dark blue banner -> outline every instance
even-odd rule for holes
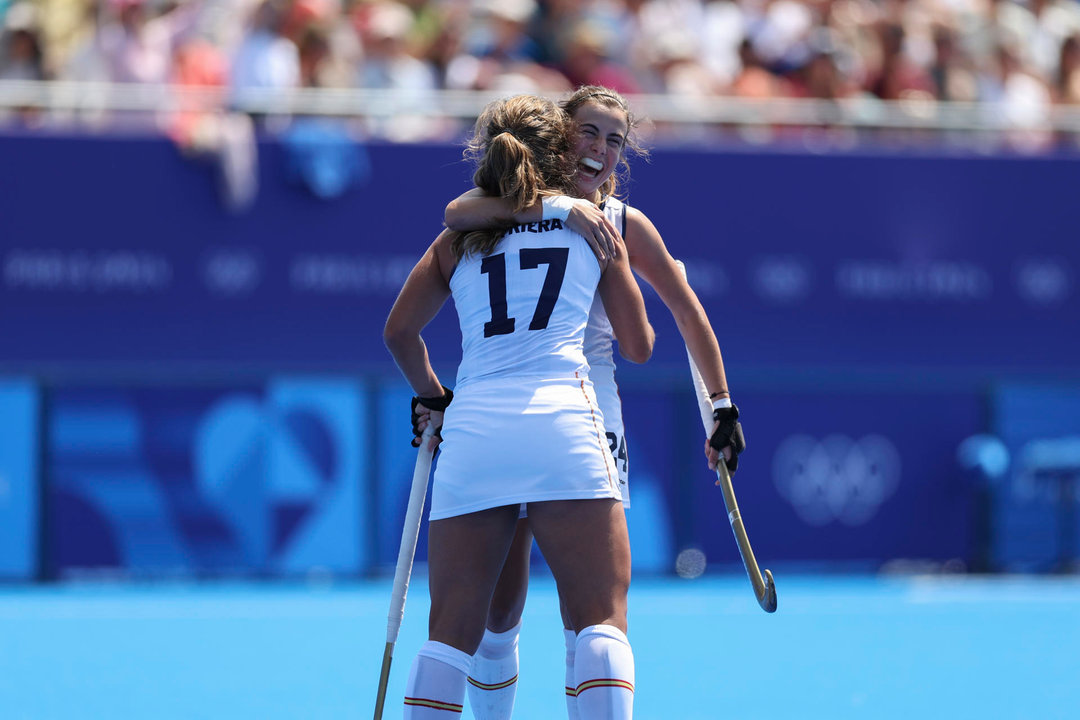
[[[0,165],[19,171],[0,174],[0,338],[0,362],[15,367],[81,363],[274,366],[284,363],[312,368],[386,366],[378,333],[402,280],[441,226],[443,204],[467,187],[470,171],[456,146],[375,145],[364,149],[367,167],[339,197],[323,200],[295,178],[290,151],[274,142],[260,145],[257,199],[250,210],[230,214],[217,197],[212,168],[184,157],[166,140],[32,137],[0,137]],[[829,155],[661,150],[635,166],[628,199],[652,217],[676,257],[681,257],[720,335],[735,380],[763,370],[890,370],[901,368],[972,374],[1071,370],[1080,351],[1080,336],[1072,326],[1080,308],[1076,286],[1080,252],[1072,236],[1079,160],[973,156]],[[436,360],[455,363],[460,347],[452,312],[445,312],[427,331]],[[671,318],[652,296],[650,312],[661,333],[654,368],[682,361]]]

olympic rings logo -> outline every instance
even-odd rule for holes
[[[790,436],[779,445],[773,459],[773,480],[780,493],[793,507],[798,515],[809,525],[823,526],[836,521],[848,526],[858,526],[869,522],[876,514],[881,505],[893,495],[899,483],[901,468],[900,454],[891,440],[879,435],[868,435],[856,440],[841,434],[830,435],[820,440],[811,436],[799,434]]]

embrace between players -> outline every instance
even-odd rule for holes
[[[556,579],[566,637],[566,704],[570,719],[632,717],[635,661],[625,632],[631,559],[624,507],[628,507],[627,458],[620,403],[614,378],[613,339],[626,359],[640,364],[651,356],[654,336],[632,268],[650,284],[669,308],[713,398],[715,425],[704,449],[710,469],[722,460],[734,472],[743,444],[737,409],[731,404],[719,347],[703,308],[649,219],[616,199],[617,170],[634,144],[634,122],[625,100],[613,90],[593,86],[580,88],[559,105],[528,94],[492,102],[478,119],[467,153],[476,161],[475,187],[446,206],[446,227],[413,269],[390,313],[384,333],[385,343],[414,391],[412,426],[418,438],[428,423],[440,429],[441,454],[432,489],[428,552],[431,603],[428,639],[413,662],[405,696],[404,718],[448,718],[462,712],[466,687],[476,719],[511,718],[518,671],[517,641],[527,588],[530,549],[534,537]],[[443,386],[432,368],[420,333],[452,295],[462,331],[462,358],[453,392]]]

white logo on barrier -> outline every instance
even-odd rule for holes
[[[757,263],[752,275],[755,287],[761,297],[769,301],[782,303],[799,301],[810,293],[812,282],[812,271],[809,263],[800,258],[790,256],[763,258]]]
[[[970,262],[940,260],[917,264],[871,260],[847,260],[839,263],[835,273],[837,292],[841,297],[883,301],[906,300],[947,301],[977,301],[989,299],[993,291],[992,277],[985,268]]]
[[[1018,292],[1021,297],[1032,304],[1047,306],[1062,303],[1071,293],[1071,279],[1067,263],[1063,260],[1058,260],[1047,258],[1025,260],[1018,265],[1015,272],[1015,280]]]
[[[240,249],[218,249],[208,254],[203,261],[202,273],[205,284],[212,293],[225,296],[236,296],[249,294],[257,288],[262,278],[262,264],[254,251]]]
[[[138,250],[93,250],[13,249],[3,259],[3,285],[12,290],[55,292],[98,293],[145,293],[164,292],[170,287],[173,275],[172,265],[164,255]]]
[[[373,256],[326,253],[322,254],[301,254],[294,257],[290,265],[289,276],[291,288],[297,292],[331,295],[379,294],[396,295],[418,259],[413,256]]]
[[[881,435],[870,435],[854,440],[846,435],[834,434],[821,439],[799,434],[790,436],[781,443],[773,457],[773,481],[783,497],[791,503],[799,516],[809,525],[822,526],[834,521],[850,526],[864,525],[875,516],[880,506],[894,493],[899,482],[901,467],[900,453],[892,442]]]

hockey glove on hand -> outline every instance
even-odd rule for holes
[[[739,456],[746,446],[742,428],[738,420],[739,414],[738,409],[734,404],[729,407],[715,409],[713,413],[713,419],[720,424],[710,438],[709,445],[716,450],[721,453],[725,447],[731,447],[731,458],[724,461],[730,473],[734,473],[737,469]]]
[[[431,411],[444,412],[453,399],[453,392],[443,385],[444,394],[440,397],[433,398],[413,397],[411,403],[411,420],[414,437],[411,443],[412,447],[420,447],[422,431],[419,427],[420,416],[417,410],[419,404]],[[433,432],[441,441],[441,425]]]

